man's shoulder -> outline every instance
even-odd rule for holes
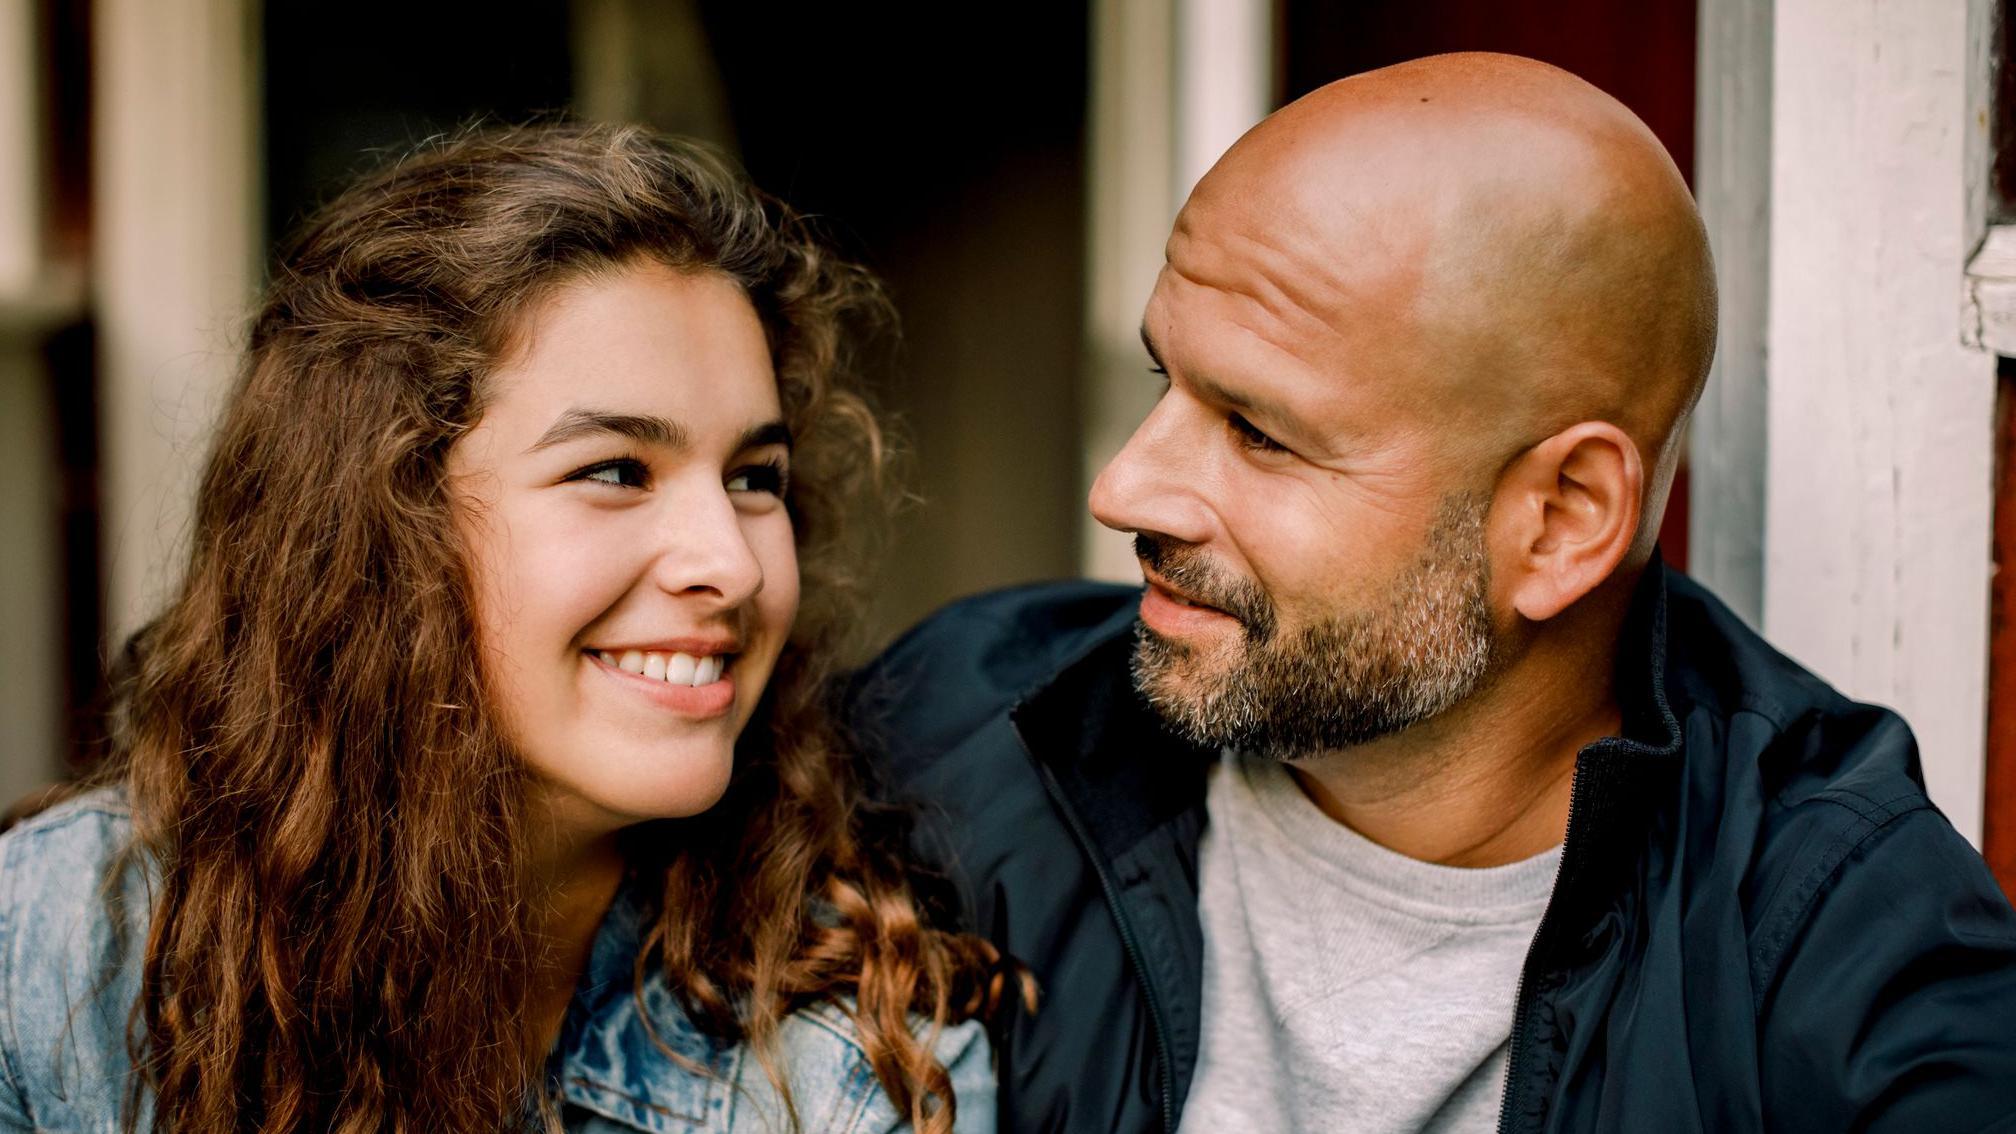
[[[1699,584],[1674,571],[1669,577],[1667,684],[1681,718],[1698,713],[1728,757],[1754,769],[1763,798],[1778,809],[1823,802],[1857,813],[1861,819],[1879,820],[1916,807],[1928,807],[1915,739],[1907,723],[1892,709],[1851,699],[1772,645]]]
[[[1131,631],[1139,589],[1104,583],[1076,581],[1019,586],[961,599],[930,616],[902,636],[852,680],[848,693],[848,719],[870,745],[900,759],[905,752],[939,752],[1006,712],[1093,649]]]
[[[1978,854],[1955,830],[1927,793],[1914,737],[1904,719],[1886,707],[1854,701],[1766,642],[1699,585],[1676,575],[1670,588],[1669,619],[1677,668],[1671,683],[1684,686],[1676,711],[1691,717],[1687,761],[1693,798],[1721,800],[1713,821],[1722,832],[1753,830],[1744,890],[1753,947],[1753,979],[1763,989],[1795,939],[1829,908],[1852,924],[1878,917],[1902,879],[1915,879],[1916,896],[1932,903],[1957,903],[1980,914],[1992,935],[2007,936],[2015,922]]]
[[[1665,631],[1669,657],[1678,667],[1667,675],[1679,685],[1677,691],[1688,703],[1710,705],[1723,716],[1745,711],[1759,713],[1782,727],[1814,713],[1839,713],[1861,707],[1773,645],[1718,598],[1707,586],[1678,570],[1667,569]]]

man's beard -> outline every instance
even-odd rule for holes
[[[1197,548],[1141,534],[1136,540],[1136,555],[1173,587],[1236,618],[1245,632],[1238,652],[1223,657],[1162,636],[1137,622],[1132,667],[1135,686],[1171,727],[1192,742],[1289,761],[1359,744],[1401,731],[1447,710],[1474,691],[1490,665],[1493,642],[1483,530],[1485,503],[1454,494],[1442,503],[1419,560],[1399,574],[1372,606],[1326,617],[1283,637],[1272,601],[1255,582],[1219,572]]]

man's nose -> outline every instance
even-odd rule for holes
[[[653,571],[654,582],[669,593],[697,596],[729,610],[751,600],[764,587],[764,570],[744,528],[743,517],[725,489],[684,494],[673,505],[673,515],[664,523],[661,537],[663,545]]]
[[[1185,543],[1203,543],[1210,534],[1213,512],[1201,493],[1198,477],[1205,457],[1188,401],[1173,390],[1163,396],[1120,451],[1097,475],[1088,500],[1091,513],[1104,525],[1119,531],[1159,533]]]

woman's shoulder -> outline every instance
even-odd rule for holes
[[[661,1130],[667,1116],[678,1117],[682,1129],[714,1131],[718,1134],[781,1134],[792,1129],[780,1091],[751,1045],[708,1035],[693,1024],[660,980],[653,978],[638,998],[619,988],[609,992],[584,1025],[563,1038],[558,1084],[564,1103],[577,1111],[570,1131]],[[846,1006],[826,1004],[801,1009],[780,1022],[770,1063],[788,1086],[799,1130],[836,1134],[875,1134],[908,1129],[904,1118],[886,1097]],[[948,1025],[932,1037],[928,1021],[912,1018],[912,1034],[931,1040],[934,1053],[950,1074],[958,1107],[957,1130],[993,1134],[995,1083],[988,1038],[977,1022]]]
[[[112,929],[105,918],[114,865],[125,861],[132,839],[132,813],[122,790],[110,786],[82,793],[30,816],[0,834],[0,936],[26,932],[45,940],[56,927],[102,932]],[[19,955],[18,946],[6,954]]]
[[[135,994],[148,913],[146,872],[128,855],[133,823],[123,792],[108,787],[79,795],[31,816],[0,835],[0,1116],[22,1101],[42,1120],[53,1105],[96,1119],[105,1104],[116,1105],[125,1077],[126,1026]]]
[[[12,868],[17,862],[54,854],[106,854],[105,848],[116,848],[131,836],[132,814],[124,789],[117,786],[104,786],[72,795],[28,815],[0,833],[0,867]]]
[[[846,1010],[838,1004],[821,1004],[802,1009],[784,1020],[778,1034],[777,1062],[791,1088],[793,1102],[804,1130],[838,1130],[867,1134],[909,1129],[906,1114],[900,1113],[883,1090],[870,1061],[860,1033]],[[991,1134],[995,1127],[995,1076],[987,1033],[978,1021],[949,1024],[934,1031],[928,1020],[912,1017],[912,1034],[930,1043],[936,1059],[948,1070],[957,1102],[957,1131]],[[747,1108],[750,1129],[768,1129],[779,1103],[759,1063],[750,1057],[738,1068],[738,1111]],[[731,1129],[740,1132],[744,1124],[731,1121]]]

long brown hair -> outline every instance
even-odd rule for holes
[[[697,147],[630,128],[548,125],[472,134],[438,144],[353,187],[313,219],[283,255],[251,329],[246,366],[226,406],[199,489],[190,565],[177,597],[130,651],[136,666],[118,692],[113,765],[134,803],[137,846],[160,870],[131,1042],[159,1131],[478,1131],[513,1125],[537,1083],[513,1027],[536,958],[525,910],[524,779],[472,666],[472,590],[442,474],[446,452],[482,414],[484,378],[526,307],[566,282],[642,258],[732,278],[750,298],[769,335],[785,415],[796,441],[789,495],[804,583],[801,613],[758,715],[744,735],[728,796],[707,814],[652,829],[664,903],[637,966],[658,965],[696,1022],[766,1052],[787,1013],[824,1001],[850,1011],[882,1087],[921,1130],[949,1130],[954,1110],[947,1073],[909,1026],[914,1012],[940,1026],[985,1010],[1001,984],[987,943],[932,927],[891,825],[872,809],[826,707],[836,640],[856,609],[854,540],[863,509],[888,498],[882,432],[854,383],[856,329],[885,320],[887,304],[871,276],[830,254],[801,218]]]

